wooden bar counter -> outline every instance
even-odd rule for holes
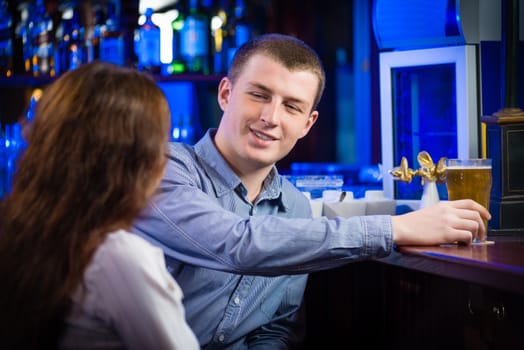
[[[349,344],[356,344],[353,348],[428,349],[524,349],[524,234],[507,236],[489,236],[488,240],[494,241],[494,245],[449,245],[429,247],[401,247],[385,258],[367,262],[354,263],[337,269],[319,272],[311,275],[306,293],[308,349],[321,348],[339,349],[350,348]]]
[[[447,245],[431,247],[402,247],[388,257],[378,260],[384,263],[432,274],[461,280],[519,294],[524,298],[524,235],[520,236],[497,236],[489,237],[487,241],[494,241],[493,245]]]

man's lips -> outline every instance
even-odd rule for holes
[[[252,131],[256,137],[260,138],[260,139],[268,141],[272,141],[276,140],[276,138],[270,135],[260,132],[261,131],[252,130]]]

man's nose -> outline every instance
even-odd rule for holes
[[[278,124],[279,123],[278,108],[278,104],[273,102],[265,105],[262,111],[260,118],[267,126],[274,126]]]

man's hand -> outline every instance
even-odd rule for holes
[[[489,220],[491,216],[488,210],[473,200],[465,199],[466,200],[447,201],[443,201],[429,207],[405,214],[392,217],[393,233],[394,243],[398,245],[434,245],[447,243],[460,242],[468,244],[471,243],[473,238],[485,239],[487,235],[487,229],[484,225],[483,219]]]

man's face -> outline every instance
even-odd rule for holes
[[[236,171],[242,173],[255,171],[268,168],[288,154],[299,139],[306,135],[318,117],[318,112],[312,110],[318,84],[318,78],[310,71],[290,71],[284,66],[265,55],[259,54],[252,57],[248,62],[234,84],[227,77],[221,81],[218,94],[218,100],[221,108],[224,112],[215,139],[216,145],[225,158]]]

